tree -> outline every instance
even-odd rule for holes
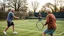
[[[45,12],[46,6],[42,6],[41,11],[41,12]]]
[[[52,9],[53,12],[58,12],[59,10],[57,6],[50,3],[46,3],[46,5],[44,5]]]
[[[60,12],[64,12],[64,6],[61,6],[60,8]]]
[[[28,5],[27,7],[28,3],[27,5],[27,0],[23,0],[19,2],[22,2],[18,4],[20,5],[19,10],[22,16],[22,19],[25,19],[27,16],[28,15],[27,11]]]
[[[34,12],[35,13],[38,7],[39,3],[37,1],[33,1],[31,4],[33,8]]]

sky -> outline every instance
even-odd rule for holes
[[[32,1],[34,2],[35,1],[39,2],[39,5],[36,11],[37,12],[40,10],[43,5],[45,5],[45,3],[49,3],[47,2],[54,4],[55,2],[55,0],[31,0],[27,0],[28,6],[30,11],[31,9],[33,11],[31,4]],[[3,0],[0,0],[0,2],[3,2]]]
[[[4,2],[2,1],[4,0],[0,0],[0,3]]]
[[[55,0],[32,0],[27,0],[28,4],[30,10],[33,10],[31,4],[32,1],[34,2],[35,1],[39,2],[39,5],[36,11],[37,12],[40,10],[43,5],[45,5],[45,3],[49,3],[47,2],[54,4],[55,2]]]

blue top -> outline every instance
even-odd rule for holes
[[[7,20],[8,22],[12,22],[12,20],[14,15],[11,11],[8,13]]]

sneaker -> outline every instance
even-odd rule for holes
[[[6,36],[6,32],[4,31],[3,32]]]
[[[17,32],[13,32],[13,34],[17,34]]]

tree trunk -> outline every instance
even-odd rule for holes
[[[16,10],[16,2],[15,4],[15,12]]]

